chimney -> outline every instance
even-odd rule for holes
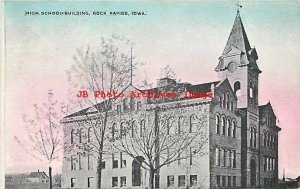
[[[39,168],[38,171],[39,173]]]

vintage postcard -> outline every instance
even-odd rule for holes
[[[8,1],[1,2],[1,172],[3,176],[1,188],[12,189],[89,189],[126,188],[130,189],[179,188],[212,189],[245,188],[300,188],[300,130],[299,126],[300,118],[300,1],[291,1],[140,1]]]

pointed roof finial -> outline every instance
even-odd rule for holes
[[[237,13],[239,13],[239,8],[242,8],[242,6],[239,2],[239,0],[236,4],[237,8]]]

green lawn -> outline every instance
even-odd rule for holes
[[[49,187],[49,185],[44,183],[20,183],[14,184],[6,183],[5,185],[5,189],[48,189]],[[52,189],[61,189],[56,187],[55,187]]]

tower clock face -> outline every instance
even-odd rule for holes
[[[233,62],[230,62],[228,65],[227,69],[228,67],[228,69],[231,73],[235,71],[236,71],[237,67],[237,64]]]

